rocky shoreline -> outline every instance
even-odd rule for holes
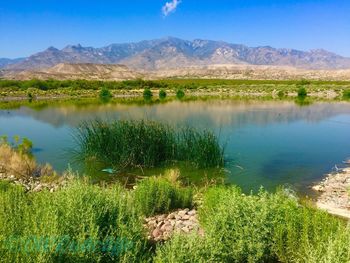
[[[320,195],[316,201],[316,206],[320,209],[324,210],[331,214],[345,218],[350,219],[350,167],[349,167],[338,170],[336,173],[328,174],[326,178],[319,183],[313,186],[312,189],[320,193]]]
[[[204,233],[199,224],[197,212],[194,208],[191,210],[187,208],[185,209],[178,210],[169,214],[165,214],[157,215],[152,217],[146,218],[144,226],[149,232],[148,239],[152,241],[159,242],[168,240],[174,233],[180,233],[187,234],[191,233],[196,232],[201,235],[205,234]]]
[[[45,190],[47,190],[51,192],[54,192],[63,187],[67,185],[68,181],[68,177],[62,176],[50,182],[43,182],[40,177],[35,177],[17,178],[16,176],[12,175],[8,175],[4,173],[2,173],[0,169],[0,180],[5,181],[7,181],[16,185],[22,186],[25,190],[27,192],[39,192]]]

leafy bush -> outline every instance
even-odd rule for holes
[[[111,97],[112,99],[112,95],[109,89],[104,87],[100,90],[99,97],[102,100],[109,100]]]
[[[159,98],[161,99],[165,99],[167,95],[166,91],[163,89],[162,88],[159,92]]]
[[[148,87],[146,87],[143,92],[143,96],[145,100],[149,100],[151,99],[153,95],[151,89]]]
[[[343,91],[343,98],[349,100],[350,98],[350,90],[347,90]]]
[[[283,90],[279,90],[277,94],[278,98],[282,99],[283,98],[285,97],[285,92]]]
[[[148,178],[139,183],[135,191],[135,204],[142,213],[146,215],[152,215],[158,213],[163,213],[179,208],[192,208],[192,200],[193,192],[191,188],[184,188],[177,184],[172,183],[162,178]]]
[[[184,89],[178,89],[176,93],[176,97],[179,99],[180,99],[184,98],[185,94],[186,93],[182,90]]]
[[[152,167],[164,165],[168,162],[181,161],[188,162],[200,168],[211,167],[223,167],[223,149],[220,145],[216,136],[212,133],[208,131],[200,132],[192,128],[187,127],[174,129],[174,127],[164,124],[151,121],[117,121],[109,123],[97,120],[92,122],[82,124],[77,131],[76,141],[78,146],[77,157],[86,160],[94,158],[106,164],[120,168],[137,167],[141,166],[148,167]]]
[[[203,206],[200,210],[200,220],[205,232],[204,237],[196,236],[188,237],[176,236],[169,242],[157,248],[155,262],[316,262],[350,262],[350,229],[346,227],[342,221],[322,212],[299,205],[296,198],[288,190],[280,190],[273,195],[262,191],[257,195],[243,195],[237,187],[215,187],[208,190],[204,195]]]
[[[307,97],[307,89],[306,91],[305,87],[301,87],[299,88],[297,93],[299,98],[303,98]]]

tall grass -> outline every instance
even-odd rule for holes
[[[150,178],[142,181],[137,187],[135,191],[135,204],[142,213],[148,216],[149,215],[160,213],[164,213],[173,210],[177,208],[192,208],[193,190],[190,188],[183,188],[179,185],[175,183],[172,183],[165,179],[159,178]]]
[[[129,193],[120,187],[102,188],[81,182],[75,182],[67,188],[54,193],[44,192],[29,194],[25,194],[22,189],[1,183],[0,188],[0,257],[2,262],[136,262],[144,260],[148,255],[149,248],[145,239],[141,219],[130,203],[132,199]]]
[[[175,128],[169,125],[151,121],[117,121],[110,123],[99,120],[83,123],[77,130],[76,139],[78,147],[78,156],[84,160],[94,158],[104,163],[121,168],[142,166],[145,167],[154,167],[163,165],[168,162],[181,161],[188,162],[199,168],[214,167],[219,167],[223,166],[223,149],[220,145],[218,139],[212,132],[206,131],[201,132],[189,127],[179,128]]]

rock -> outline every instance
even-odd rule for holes
[[[145,218],[145,222],[144,226],[148,229],[150,234],[148,236],[149,239],[157,242],[160,241],[165,241],[172,237],[173,232],[189,233],[192,231],[198,231],[200,228],[199,223],[196,216],[197,212],[193,208],[192,210],[188,209],[183,209],[172,213],[153,216],[154,217]]]
[[[312,187],[312,189],[319,192],[323,192],[324,191],[324,187],[320,185],[316,185]]]
[[[186,214],[187,215],[182,216],[182,219],[185,220],[189,220],[191,216]]]
[[[43,188],[44,187],[40,184],[36,186],[33,190],[33,192],[40,192]]]
[[[185,214],[186,216],[187,211],[181,210],[183,211],[179,211],[178,213],[178,217],[179,216],[182,218]]]
[[[17,178],[13,175],[11,175],[7,178],[11,181],[15,181],[16,179]]]
[[[157,223],[157,228],[161,228],[164,223],[164,221],[161,221]]]
[[[165,223],[167,224],[164,224],[161,228],[162,232],[163,231],[169,232],[173,230],[173,226],[169,223]]]
[[[176,214],[172,213],[170,214],[169,214],[167,218],[170,219],[175,219],[175,215]]]
[[[175,226],[177,228],[181,228],[185,226],[182,221],[176,221]]]
[[[161,232],[160,230],[156,228],[157,229],[154,229],[152,233],[152,237],[156,239],[156,238],[160,237],[162,233]]]
[[[190,231],[190,229],[186,226],[180,229],[182,230],[182,231],[186,233],[189,233]]]
[[[194,210],[192,210],[187,213],[187,214],[191,216],[192,216],[196,215],[196,211]]]
[[[149,221],[148,224],[149,226],[156,227],[157,225],[157,223],[155,219],[153,219]]]

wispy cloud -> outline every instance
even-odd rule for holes
[[[162,8],[162,12],[164,16],[168,16],[171,13],[175,12],[178,6],[181,2],[181,0],[172,0],[171,2],[167,2]]]

